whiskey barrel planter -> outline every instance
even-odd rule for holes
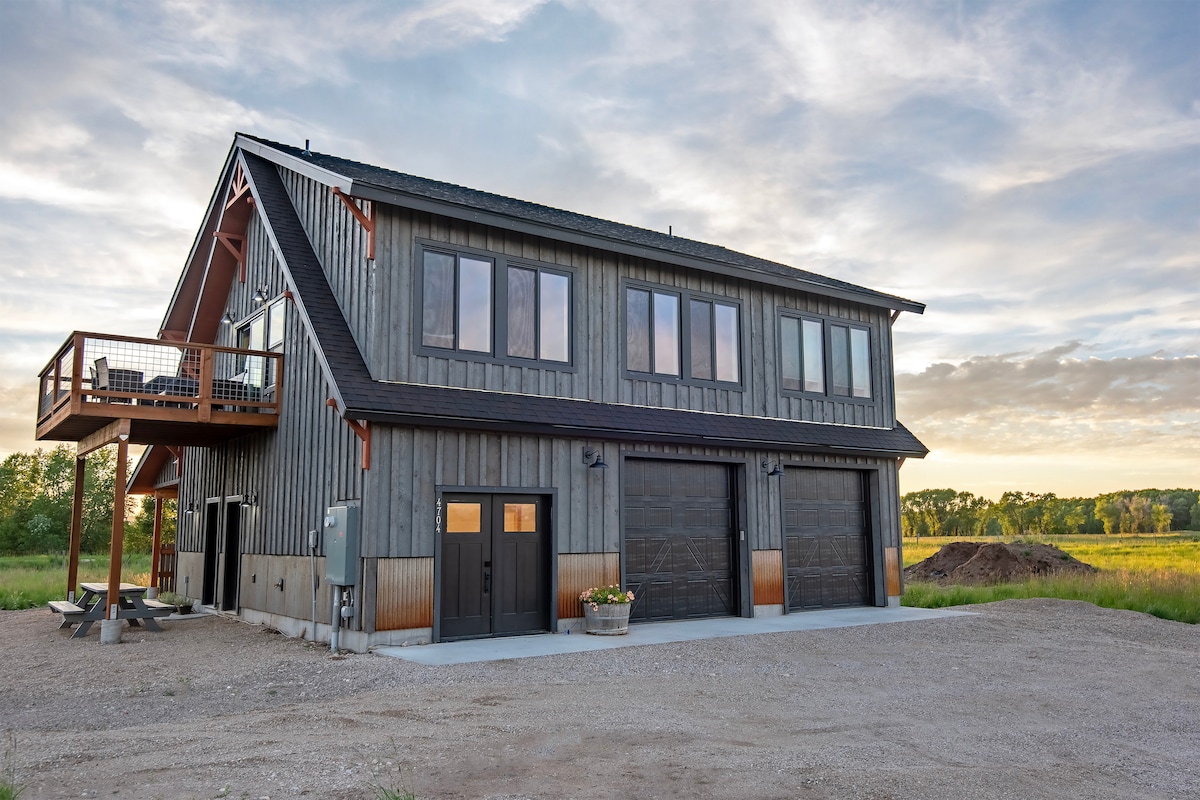
[[[586,633],[597,635],[620,635],[627,634],[629,622],[631,603],[598,604],[594,607],[588,603],[583,603]]]

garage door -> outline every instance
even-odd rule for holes
[[[624,465],[624,524],[626,586],[637,594],[630,618],[636,621],[683,619],[736,614],[734,526],[730,468],[726,465],[676,461],[627,460]]]
[[[869,535],[863,477],[861,472],[849,470],[800,468],[786,468],[783,478],[784,526],[784,552],[787,575],[787,600],[790,611],[871,605],[871,572],[868,554]]]

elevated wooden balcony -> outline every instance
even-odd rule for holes
[[[89,437],[104,437],[111,426],[120,425],[130,444],[206,446],[262,428],[275,428],[278,422],[282,369],[282,354],[191,343],[74,332],[40,374],[36,439],[86,443]]]

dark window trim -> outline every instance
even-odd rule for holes
[[[738,391],[745,391],[746,378],[747,328],[744,302],[739,298],[640,280],[621,278],[619,290],[620,316],[621,365],[622,377],[626,379]],[[628,369],[627,334],[628,292],[631,288],[651,292],[651,315],[653,314],[653,293],[672,294],[679,298],[680,376],[636,371]],[[708,302],[714,302],[736,307],[738,316],[738,360],[739,380],[735,382],[690,377],[691,357],[691,303],[693,299]],[[653,316],[651,316],[651,355],[653,366]],[[713,370],[715,375],[717,365],[713,363]]]
[[[776,351],[779,355],[776,360],[778,364],[776,378],[780,394],[786,396],[828,400],[856,405],[874,407],[880,404],[881,367],[879,357],[879,345],[874,324],[784,307],[777,307],[775,330]],[[783,361],[782,321],[784,317],[822,322],[822,346],[824,391],[820,392],[783,388]],[[870,373],[871,397],[865,398],[835,394],[833,390],[831,327],[836,326],[866,330],[871,351],[869,359]]]
[[[563,372],[577,372],[578,310],[578,270],[574,267],[505,254],[478,248],[453,244],[422,238],[415,238],[413,255],[413,352],[419,356],[453,359],[469,362],[505,365]],[[424,255],[426,251],[484,259],[492,262],[492,353],[456,349],[440,348],[422,344],[424,278]],[[543,271],[564,276],[569,278],[568,293],[568,362],[511,356],[507,355],[508,305],[508,290],[507,271],[510,266],[534,270],[539,276]],[[535,323],[535,330],[540,330],[540,308]],[[456,301],[457,305],[457,275],[456,271]]]

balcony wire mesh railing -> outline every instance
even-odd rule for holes
[[[38,414],[39,422],[62,406],[76,391],[82,403],[136,404],[174,408],[195,408],[202,404],[210,404],[211,408],[256,413],[275,413],[274,391],[281,353],[242,350],[200,344],[75,333],[63,346],[41,375]]]

